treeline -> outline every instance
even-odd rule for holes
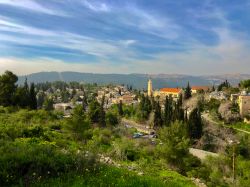
[[[135,117],[137,120],[142,121],[152,120],[153,128],[157,129],[171,126],[174,122],[178,121],[184,124],[184,128],[186,128],[188,136],[193,139],[199,139],[202,135],[202,125],[203,127],[201,116],[201,108],[199,107],[191,111],[188,116],[187,109],[183,109],[183,97],[184,96],[180,95],[176,102],[172,96],[166,96],[163,107],[160,102],[153,97],[145,96],[141,93],[138,97],[140,98],[140,102],[138,106],[123,106],[121,102],[118,106],[119,115],[127,117]],[[152,116],[153,120],[149,118]]]
[[[17,86],[18,77],[10,71],[6,71],[3,75],[0,76],[0,105],[7,107],[10,106],[17,106],[23,108],[37,109],[37,104],[35,87],[34,83],[30,83],[30,87],[27,82],[27,78],[23,86]]]

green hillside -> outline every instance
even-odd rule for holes
[[[173,171],[166,171],[156,174],[145,173],[141,176],[135,171],[130,171],[123,165],[119,168],[113,165],[101,164],[97,158],[97,153],[102,149],[104,154],[110,144],[107,142],[112,140],[104,139],[96,139],[89,143],[78,137],[74,131],[68,127],[67,120],[61,119],[60,114],[47,112],[42,110],[35,111],[21,110],[17,111],[12,108],[0,108],[0,164],[1,168],[0,173],[0,183],[4,186],[195,186],[185,177],[180,175]],[[90,129],[85,136],[91,136],[98,131],[102,131],[100,135],[104,136],[106,131],[97,129]],[[99,144],[100,149],[91,149],[95,144]],[[117,140],[120,139],[118,134],[115,135]],[[108,138],[116,140],[113,136]]]

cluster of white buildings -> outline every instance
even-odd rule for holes
[[[98,91],[97,99],[100,103],[104,96],[105,100],[104,106],[107,108],[109,108],[111,105],[120,103],[121,102],[126,105],[129,105],[138,103],[138,99],[137,99],[135,94],[131,91],[129,91],[126,87],[122,86],[117,86],[113,87],[104,87]]]

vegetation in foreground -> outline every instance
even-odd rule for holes
[[[80,122],[79,116],[74,115],[71,119],[65,119],[61,118],[61,114],[42,110],[35,111],[21,110],[16,110],[13,108],[1,108],[0,113],[0,155],[0,164],[1,168],[0,175],[0,183],[4,186],[136,186],[194,186],[190,180],[172,171],[165,170],[165,174],[159,176],[158,173],[151,174],[144,171],[142,176],[138,175],[138,168],[129,171],[127,166],[134,162],[130,160],[142,161],[142,153],[135,151],[135,146],[129,137],[123,139],[122,135],[127,135],[125,130],[118,127],[100,128],[98,127],[94,128],[86,127],[85,129],[71,126]],[[113,159],[122,165],[118,167],[113,164],[100,163],[98,154],[113,155]],[[117,149],[112,152],[113,148]]]

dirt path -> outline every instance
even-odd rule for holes
[[[189,148],[189,152],[194,156],[202,160],[204,160],[207,156],[211,156],[216,157],[220,154],[215,153],[202,150],[193,148]]]
[[[224,127],[229,128],[233,128],[234,130],[248,134],[250,134],[250,132],[248,131],[233,127],[234,126],[229,126],[219,122],[217,122],[210,117],[208,113],[204,113],[203,115],[202,113],[202,118],[207,121],[213,124],[218,125],[222,125]]]
[[[121,124],[127,127],[132,127],[136,128],[139,132],[144,132],[142,133],[151,134],[149,133],[154,132],[154,130],[149,128],[149,127],[146,126],[146,124],[141,124],[134,122],[134,121],[123,118],[122,117]]]

